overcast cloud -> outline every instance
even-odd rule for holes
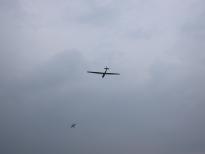
[[[107,0],[17,0],[0,0],[0,131],[0,154],[54,154],[58,153],[67,154],[161,154],[205,154],[205,115],[204,111],[205,71],[205,19],[205,2],[201,0],[129,0],[125,1]],[[121,76],[110,76],[103,79],[97,75],[87,74],[86,70],[101,71],[106,66],[110,67],[112,72],[120,72]],[[70,129],[71,123],[77,123],[76,129]]]

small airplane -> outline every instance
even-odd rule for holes
[[[107,67],[103,68],[106,70],[103,72],[99,72],[87,71],[87,73],[101,74],[102,75],[102,79],[103,77],[104,79],[105,75],[121,75],[118,73],[106,73],[108,72],[106,71],[110,69]]]
[[[71,125],[70,128],[76,128],[74,127],[78,124],[75,124],[75,123]]]

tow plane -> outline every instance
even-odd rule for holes
[[[120,75],[120,73],[110,73],[106,72],[110,69],[107,67],[103,68],[106,70],[103,72],[97,72],[91,71],[87,71],[87,73],[91,73],[98,74],[102,75],[102,79],[103,77],[104,79],[105,75]]]
[[[69,127],[71,128],[75,128],[76,125],[78,125],[74,123]]]

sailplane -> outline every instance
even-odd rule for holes
[[[87,71],[87,73],[91,73],[98,74],[102,75],[102,79],[103,77],[104,79],[105,75],[120,75],[120,73],[112,73],[106,72],[110,69],[107,67],[103,68],[106,70],[103,72]]]

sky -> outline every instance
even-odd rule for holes
[[[11,0],[0,0],[0,144],[0,153],[7,154],[90,154],[94,153],[103,154],[205,154],[205,115],[204,111],[205,71],[205,19],[205,0],[128,0],[124,1],[108,0]],[[119,72],[121,76],[107,76],[103,79],[99,75],[85,73],[89,71],[102,71],[105,66],[111,67],[110,72]],[[75,128],[69,128],[72,123],[77,123]]]

